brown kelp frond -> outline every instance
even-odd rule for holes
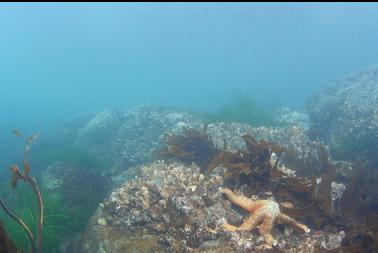
[[[327,170],[332,167],[332,166],[329,159],[328,154],[325,147],[322,143],[318,143],[320,144],[317,147],[317,151],[319,159],[320,162],[323,170]]]
[[[257,155],[255,156],[259,156],[263,153],[264,153],[268,150],[269,150],[271,154],[273,152],[278,154],[279,153],[285,152],[289,151],[285,148],[275,144],[267,142],[264,140],[257,142],[255,138],[253,138],[250,134],[246,134],[242,137],[246,145],[248,152]]]
[[[36,248],[35,247],[34,237],[29,226],[25,223],[23,219],[19,217],[10,210],[1,198],[0,200],[0,205],[1,207],[8,216],[21,226],[26,233],[30,243],[30,252],[32,252],[34,253]],[[0,252],[2,252],[1,250]]]
[[[313,193],[317,185],[316,179],[314,178],[310,180],[306,178],[296,177],[285,177],[281,176],[281,178],[279,178],[281,185],[293,192],[304,193]]]
[[[321,206],[323,210],[330,214],[334,214],[335,211],[332,206],[332,183],[335,179],[336,168],[328,163],[324,164],[327,165],[326,172],[322,174],[321,178],[320,183],[317,190],[315,190],[313,195],[314,201],[315,201]]]
[[[39,132],[33,135],[27,136],[25,139],[25,143],[26,143],[24,151],[24,155],[23,162],[24,164],[27,163],[30,149],[32,144],[38,137],[40,133],[40,129]]]
[[[293,168],[296,170],[297,174],[303,177],[307,177],[311,178],[315,176],[318,177],[326,170],[331,166],[326,147],[320,142],[311,142],[310,146],[306,146],[302,143],[299,150],[287,150],[284,155],[283,159],[285,163],[289,168]]]
[[[338,169],[339,171],[338,165],[331,163],[324,145],[318,142],[316,148],[316,153],[311,156],[307,154],[296,155],[294,152],[289,151],[285,153],[285,163],[296,170],[308,172],[306,176],[287,176],[281,171],[275,171],[272,174],[272,179],[280,182],[281,186],[285,186],[285,188],[293,192],[304,193],[311,195],[310,199],[315,203],[328,212],[332,214],[332,201],[331,197],[332,193],[332,184],[335,180]],[[317,162],[315,162],[313,157],[317,157]],[[310,196],[306,196],[307,199]],[[321,169],[318,168],[320,165]]]
[[[292,217],[300,217],[316,229],[327,230],[343,230],[346,234],[342,247],[332,252],[375,252],[371,250],[378,248],[378,170],[367,163],[353,164],[353,169],[342,167],[342,163],[333,162],[329,157],[326,147],[320,143],[312,143],[310,148],[302,148],[301,154],[265,141],[258,141],[249,134],[243,136],[246,148],[231,152],[225,149],[221,151],[215,148],[213,144],[204,133],[185,128],[182,135],[171,134],[165,137],[167,146],[162,153],[170,157],[175,157],[183,161],[190,162],[206,161],[207,168],[212,169],[221,165],[226,168],[225,183],[251,194],[272,195],[280,204],[281,211]],[[198,158],[201,149],[197,144],[201,142],[209,143],[210,150],[217,150],[206,154],[212,154],[207,158]],[[343,183],[346,187],[345,191],[340,193],[334,183]],[[285,166],[303,172],[299,177],[297,173],[291,173],[285,170]],[[351,171],[355,173],[350,177]]]
[[[157,153],[160,157],[169,158],[175,158],[187,164],[194,162],[203,169],[207,169],[209,165],[215,157],[219,154],[219,150],[214,144],[213,140],[210,135],[206,131],[206,124],[203,131],[198,131],[193,129],[187,128],[183,128],[182,134],[169,133],[165,135],[165,141],[166,147],[157,151]]]
[[[370,167],[366,167],[360,163],[357,163],[354,167],[354,172],[348,183],[344,193],[340,201],[341,215],[345,217],[352,217],[363,211],[368,209],[372,210],[376,213],[378,213],[378,171]],[[353,208],[349,208],[352,204]]]
[[[11,184],[12,188],[15,188],[17,185],[19,179],[22,179],[23,176],[19,169],[17,165],[15,164],[10,167],[10,170],[12,174]]]
[[[272,191],[277,198],[283,201],[288,201],[295,204],[296,208],[286,208],[286,212],[291,214],[294,213],[304,215],[310,218],[317,227],[321,226],[325,220],[332,218],[335,214],[332,198],[332,183],[335,179],[337,167],[330,162],[325,147],[320,144],[317,150],[319,161],[317,164],[322,167],[323,174],[318,175],[318,179],[314,176],[309,178],[286,174],[278,165],[282,154],[285,154],[285,158],[297,162],[293,164],[299,165],[308,164],[308,170],[316,170],[310,166],[314,166],[314,162],[305,162],[305,159],[294,157],[295,153],[288,149],[275,144],[269,143],[263,140],[259,141],[247,134],[243,136],[247,148],[233,152],[223,152],[213,160],[211,168],[222,165],[228,169],[226,177],[239,184],[243,183],[249,185],[256,193],[261,192]],[[276,154],[273,158],[272,154]]]
[[[374,252],[378,247],[378,191],[377,187],[378,181],[378,171],[374,168],[370,167],[367,163],[360,161],[353,165],[354,171],[353,175],[349,179],[347,186],[340,201],[340,223],[346,224],[344,229],[346,233],[345,244],[341,249],[345,248],[349,250],[349,248],[354,249],[346,252]]]
[[[31,248],[31,252],[42,253],[42,233],[44,217],[44,210],[42,198],[39,188],[34,177],[30,176],[30,165],[28,159],[30,148],[34,140],[38,137],[39,133],[37,134],[25,137],[25,148],[23,158],[23,171],[21,172],[19,168],[16,164],[11,166],[10,168],[12,175],[11,186],[13,188],[17,187],[18,183],[20,180],[24,182],[29,185],[36,196],[38,203],[38,219],[36,235],[36,240],[31,232],[31,230],[22,219],[17,216],[8,208],[4,202],[0,198],[0,205],[2,208],[9,216],[11,218],[21,225],[26,232],[30,241]],[[14,129],[13,132],[17,137],[22,137],[22,135],[19,131]]]
[[[261,176],[270,177],[272,172],[276,169],[279,159],[282,153],[287,151],[286,149],[277,145],[267,142],[263,140],[258,142],[251,135],[247,134],[242,137],[246,145],[246,149],[240,150],[234,152],[224,151],[214,159],[212,163],[209,167],[214,168],[220,165],[222,165],[228,169],[227,177],[232,178],[238,180],[239,176],[242,174],[253,177],[256,176]],[[271,161],[271,157],[273,153],[279,154],[275,163],[272,167]]]
[[[330,162],[326,151],[323,145],[320,145],[317,150],[320,163],[323,168],[324,173],[321,174],[317,180],[316,176],[309,179],[301,177],[283,177],[279,180],[289,193],[285,192],[285,197],[288,197],[300,206],[311,206],[310,210],[306,210],[305,215],[309,217],[316,226],[320,227],[326,219],[331,219],[336,215],[336,211],[333,206],[332,193],[332,183],[335,179],[337,167]],[[306,162],[303,164],[311,164]]]
[[[344,217],[352,217],[357,215],[361,206],[361,201],[362,201],[361,197],[367,193],[367,185],[365,185],[365,175],[370,172],[364,167],[357,166],[355,169],[353,174],[349,181],[348,185],[344,192],[340,202],[341,215]],[[355,208],[350,208],[351,205]]]

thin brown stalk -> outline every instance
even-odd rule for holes
[[[33,177],[25,176],[26,182],[30,183],[29,184],[32,188],[34,193],[36,194],[38,202],[39,214],[38,218],[39,218],[37,226],[37,243],[36,248],[38,253],[42,253],[42,233],[44,217],[44,208],[43,203],[42,196],[39,189],[37,184],[34,178]]]
[[[16,222],[23,227],[23,228],[27,234],[29,241],[30,241],[31,249],[30,248],[31,253],[35,253],[37,251],[35,251],[36,249],[33,235],[30,229],[23,220],[13,213],[6,205],[3,201],[4,200],[0,199],[0,205],[5,212]]]

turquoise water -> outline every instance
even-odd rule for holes
[[[70,3],[10,4],[2,3],[0,7],[0,67],[1,125],[8,128],[27,124],[33,128],[48,124],[52,121],[81,113],[96,112],[105,108],[126,108],[144,103],[195,108],[213,108],[223,103],[234,92],[244,92],[255,100],[268,106],[283,106],[302,107],[312,92],[329,81],[352,71],[357,71],[378,62],[378,4],[304,4],[299,3],[281,4],[230,3],[208,4],[195,3],[191,4],[150,3],[140,4],[105,3],[75,4]]]

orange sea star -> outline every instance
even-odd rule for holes
[[[298,222],[292,218],[287,215],[280,212],[279,205],[277,202],[270,200],[252,200],[246,197],[241,195],[237,195],[229,189],[222,189],[221,192],[226,194],[232,203],[240,207],[246,211],[250,213],[250,214],[239,227],[234,226],[227,223],[227,221],[224,225],[224,230],[229,231],[243,230],[252,231],[256,226],[260,224],[259,228],[259,232],[263,237],[266,244],[265,247],[270,249],[276,242],[271,234],[271,230],[274,224],[279,223],[285,223],[290,224],[302,230],[306,233],[310,233],[310,229],[305,225]]]

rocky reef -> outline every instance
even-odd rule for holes
[[[75,145],[102,159],[111,160],[117,166],[121,167],[130,166],[148,161],[150,160],[151,151],[156,148],[164,133],[168,130],[173,128],[177,125],[184,126],[189,123],[193,125],[200,122],[198,118],[190,114],[181,111],[169,109],[147,106],[143,106],[124,112],[112,110],[104,110],[91,119],[87,125],[81,128],[75,141]]]
[[[285,125],[273,127],[254,127],[246,123],[226,122],[209,123],[189,112],[149,106],[144,106],[126,111],[105,110],[91,118],[79,118],[67,132],[60,132],[56,137],[75,147],[68,153],[83,151],[78,163],[76,158],[71,163],[55,161],[42,174],[42,181],[48,190],[61,192],[62,198],[73,200],[78,212],[83,209],[80,203],[88,202],[88,196],[92,196],[90,204],[86,206],[85,218],[96,210],[83,234],[74,239],[68,238],[61,246],[61,252],[89,253],[140,252],[336,252],[344,249],[359,253],[364,248],[372,249],[378,241],[378,231],[375,226],[375,206],[368,201],[377,199],[374,189],[360,186],[376,177],[370,176],[360,177],[350,162],[334,161],[329,158],[330,147],[310,138],[304,127],[309,124],[306,114],[287,109],[281,110],[277,116]],[[239,227],[250,214],[232,203],[221,191],[228,187],[236,194],[252,201],[257,200],[267,201],[273,206],[279,205],[280,210],[289,217],[310,228],[311,233],[305,233],[285,224],[274,224],[269,233],[274,239],[270,250],[266,245],[266,233],[260,233],[255,229],[251,231],[227,231],[227,223],[231,229]],[[350,202],[357,207],[354,212],[345,212]],[[111,160],[111,165],[98,166],[100,160]],[[367,211],[369,218],[360,220]],[[99,194],[90,194],[97,189]]]
[[[307,111],[299,110],[295,110],[288,107],[283,107],[275,110],[275,117],[274,117],[277,122],[282,125],[288,125],[286,124],[292,125],[296,125],[304,129],[304,130],[308,130],[310,126],[310,120]]]
[[[87,203],[86,192],[94,185],[106,194],[110,185],[117,187],[100,206],[88,225],[84,234],[74,243],[65,242],[62,246],[62,252],[124,252],[126,248],[138,252],[183,252],[187,251],[202,252],[245,252],[265,244],[263,238],[254,232],[230,233],[220,229],[226,217],[232,224],[241,223],[244,216],[241,210],[236,210],[219,191],[225,184],[227,169],[219,165],[212,173],[191,163],[191,159],[186,159],[184,164],[178,163],[174,156],[166,161],[148,162],[157,158],[150,155],[163,146],[167,136],[180,138],[186,132],[189,139],[199,131],[202,140],[208,140],[214,155],[224,152],[235,152],[246,148],[245,135],[251,135],[258,141],[267,141],[291,150],[299,157],[316,167],[320,162],[318,154],[318,143],[310,140],[303,129],[294,122],[283,127],[254,127],[245,123],[216,123],[206,124],[198,117],[188,112],[147,106],[143,106],[123,112],[111,110],[102,111],[90,119],[76,120],[74,126],[67,133],[60,131],[49,140],[54,143],[55,138],[75,147],[67,153],[82,151],[96,157],[96,161],[88,160],[88,156],[79,157],[68,164],[60,161],[50,164],[42,175],[43,182],[48,189],[58,189],[63,193],[70,193],[78,204],[83,199]],[[323,244],[329,244],[329,236],[337,236],[339,233],[325,233],[320,237],[293,232],[293,229],[278,225],[274,227],[272,233],[279,243],[278,249],[286,250],[291,249],[319,248]],[[309,173],[304,167],[296,166],[294,170],[289,169],[290,160],[283,154],[278,167],[286,173],[292,175]],[[239,188],[238,192],[254,198],[274,199],[271,192],[252,193]],[[99,160],[111,160],[114,166],[110,167],[96,168]],[[192,142],[192,149],[200,148],[199,154],[204,153],[201,147]],[[211,160],[205,163],[196,163],[205,168]],[[305,238],[308,243],[302,243]]]
[[[312,125],[311,128],[311,133],[314,138],[318,138],[324,141],[332,147],[334,154],[343,159],[352,160],[358,156],[362,155],[366,158],[372,159],[374,163],[377,163],[374,153],[377,148],[378,138],[378,67],[372,67],[359,73],[354,74],[333,82],[326,87],[313,97],[309,104],[310,117]]]
[[[77,132],[76,137],[73,142],[75,146],[85,151],[98,158],[112,161],[116,166],[123,169],[153,160],[151,156],[152,151],[158,148],[162,144],[166,133],[180,134],[186,128],[201,130],[206,122],[193,114],[177,110],[148,106],[142,106],[124,112],[109,110],[102,111],[96,115],[86,124],[81,127]],[[302,117],[291,120],[290,124],[282,127],[254,127],[245,123],[227,123],[221,122],[208,124],[207,131],[214,141],[214,145],[220,148],[226,146],[227,150],[234,151],[245,146],[242,136],[248,132],[258,140],[266,140],[294,150],[298,155],[315,157],[316,142],[309,139],[304,129],[299,126],[301,121]],[[291,114],[296,112],[290,111]]]
[[[193,166],[189,167],[177,162],[167,163],[162,161],[158,161],[141,167],[139,175],[113,191],[110,195],[100,206],[80,241],[75,245],[71,246],[70,252],[92,253],[101,252],[113,253],[118,252],[254,252],[264,245],[264,239],[256,233],[245,231],[228,232],[223,229],[226,217],[232,224],[241,224],[245,214],[234,207],[220,191],[224,183],[223,173],[225,169],[221,167],[209,174],[201,172],[200,168]],[[298,232],[289,227],[277,225],[272,228],[272,234],[277,241],[274,252],[315,252],[320,249],[331,249],[339,247],[343,236],[343,231],[327,232],[319,231],[309,234]],[[258,199],[263,197],[273,199],[271,193],[264,193],[257,195],[249,196],[253,199]]]

